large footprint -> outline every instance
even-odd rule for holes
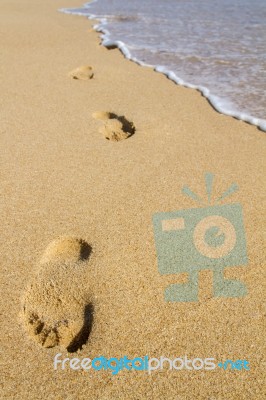
[[[104,121],[104,125],[98,131],[103,134],[106,139],[113,141],[119,141],[125,139],[129,137],[135,133],[135,127],[133,123],[128,120],[123,116],[118,115],[110,112],[96,112],[91,115],[96,119]]]
[[[86,290],[86,271],[87,265],[86,261],[89,257],[91,250],[90,246],[83,240],[75,238],[62,236],[53,241],[46,249],[40,262],[41,266],[37,274],[32,280],[24,296],[22,314],[27,332],[35,340],[44,347],[53,347],[57,345],[62,345],[70,352],[75,352],[85,344],[89,336],[92,327],[93,311],[93,305],[92,292]]]

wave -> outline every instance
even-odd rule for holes
[[[58,11],[68,14],[86,16],[91,20],[96,20],[100,22],[93,26],[93,29],[101,33],[101,44],[109,49],[118,48],[127,60],[128,59],[136,63],[141,66],[152,68],[157,72],[162,73],[175,83],[179,85],[199,91],[209,102],[215,110],[222,114],[230,116],[256,126],[262,131],[266,132],[266,120],[251,116],[243,112],[235,111],[229,101],[223,100],[218,95],[213,95],[207,87],[199,85],[195,85],[188,82],[177,76],[175,72],[162,65],[148,64],[133,56],[130,51],[130,46],[128,46],[123,41],[111,39],[111,34],[107,28],[108,21],[105,15],[98,15],[90,13],[90,9],[92,4],[97,2],[99,0],[93,0],[89,3],[85,3],[82,8],[75,8],[71,9],[67,8],[62,8]],[[127,21],[132,21],[137,20],[138,17],[129,17],[122,15],[112,16],[112,19]],[[192,56],[195,61],[199,59],[195,56]]]

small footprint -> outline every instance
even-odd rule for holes
[[[59,345],[64,347],[70,352],[74,352],[81,348],[87,341],[92,328],[93,316],[93,305],[92,292],[87,290],[86,272],[87,266],[86,260],[90,257],[91,247],[83,240],[66,236],[62,236],[50,243],[44,253],[40,263],[40,268],[36,276],[34,276],[26,292],[23,300],[22,315],[27,333],[42,346],[46,348],[53,347]]]
[[[135,133],[135,127],[133,123],[128,120],[123,116],[119,116],[113,113],[109,112],[96,112],[91,115],[96,119],[104,121],[104,125],[98,131],[103,134],[107,140],[115,141],[119,141],[125,139],[126,139]]]
[[[93,70],[91,66],[82,66],[75,69],[69,73],[69,76],[73,78],[73,79],[84,80],[88,80],[93,78],[94,74]]]

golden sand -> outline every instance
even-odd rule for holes
[[[117,49],[109,50],[99,45],[98,34],[90,30],[93,24],[85,18],[58,13],[57,8],[81,6],[79,1],[2,0],[0,5],[1,77],[0,123],[1,167],[1,242],[1,398],[14,399],[174,399],[264,399],[263,378],[263,347],[265,332],[263,305],[265,286],[264,272],[265,256],[263,252],[265,217],[265,134],[254,127],[215,112],[199,92],[178,86],[162,75],[125,60]],[[198,207],[181,193],[182,186],[188,185],[205,200],[204,173],[212,171],[216,177],[213,198],[219,197],[233,181],[241,189],[227,201],[241,203],[243,208],[249,260],[248,265],[225,269],[225,277],[239,279],[248,287],[248,296],[241,298],[214,298],[212,287],[212,272],[200,272],[199,302],[165,302],[164,291],[169,284],[185,282],[187,274],[159,275],[153,234],[152,217],[154,213]],[[53,370],[53,359],[58,352],[64,357],[93,358],[102,355],[106,357],[180,357],[249,360],[250,371],[225,371],[218,368],[212,371],[159,370],[152,373],[124,370],[113,376],[110,371]],[[71,79],[67,74],[80,66],[91,66],[78,71],[82,79]],[[121,117],[134,127],[134,134],[122,134],[128,131]],[[126,138],[118,142],[105,139],[107,130],[111,138]],[[65,237],[53,243],[58,236]]]

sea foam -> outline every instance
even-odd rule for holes
[[[187,22],[180,18],[185,15],[187,4],[183,3],[183,8],[179,9],[178,16],[173,17],[175,9],[170,9],[172,0],[167,1],[154,14],[151,8],[145,13],[145,9],[141,12],[143,1],[137,0],[133,9],[127,10],[128,5],[122,4],[120,0],[106,4],[104,0],[93,0],[89,3],[85,3],[82,8],[74,9],[59,9],[65,13],[86,16],[90,19],[100,21],[92,27],[101,34],[102,45],[108,48],[118,48],[126,58],[133,61],[142,66],[153,68],[157,72],[162,73],[177,84],[200,91],[218,112],[238,119],[257,126],[261,131],[266,131],[266,110],[259,102],[266,105],[265,90],[257,82],[258,70],[261,81],[262,75],[259,69],[266,61],[262,53],[263,41],[258,42],[257,49],[249,49],[253,34],[248,33],[246,41],[240,39],[234,44],[234,33],[227,32],[232,25],[232,21],[228,21],[228,26],[224,25],[225,38],[230,44],[221,42],[222,32],[216,32],[215,24],[209,23],[211,28],[201,28],[202,20],[208,21],[206,14],[210,13],[209,18],[216,16],[207,9],[209,0],[203,0],[202,6],[204,17],[194,19],[191,28],[193,32],[191,34],[187,32]],[[254,12],[250,12],[250,23],[246,26],[252,30],[254,24],[260,25],[260,20],[254,20]],[[215,48],[215,40],[224,46],[225,56],[219,55]],[[238,16],[238,23],[234,22],[236,30],[242,19]],[[207,37],[208,29],[213,36],[212,41]],[[219,15],[215,17],[223,20],[228,19],[228,15],[223,17]],[[162,37],[167,38],[162,44],[159,37],[163,31]],[[254,54],[260,54],[257,58],[248,64],[249,59],[254,59]],[[248,80],[248,71],[243,68],[242,64],[251,70]],[[252,97],[252,89],[256,95],[256,102]],[[192,17],[197,10],[190,9]],[[175,33],[178,37],[175,42],[172,37]],[[239,82],[245,82],[239,90]],[[201,41],[207,43],[200,47]],[[112,4],[116,4],[116,8],[112,9]],[[222,0],[229,7],[227,0]],[[102,4],[101,8],[97,10],[97,6]],[[232,9],[233,14],[239,10]],[[142,29],[144,33],[136,34]],[[178,39],[182,43],[177,46]],[[92,13],[93,9],[96,9],[96,13]],[[232,35],[232,44],[229,40]],[[266,80],[263,85],[266,89]],[[175,27],[177,32],[172,32]],[[252,88],[252,82],[256,87]],[[250,50],[251,54],[246,56]],[[123,41],[119,39],[123,36]],[[179,34],[184,33],[183,37]],[[217,11],[219,7],[218,1]]]

